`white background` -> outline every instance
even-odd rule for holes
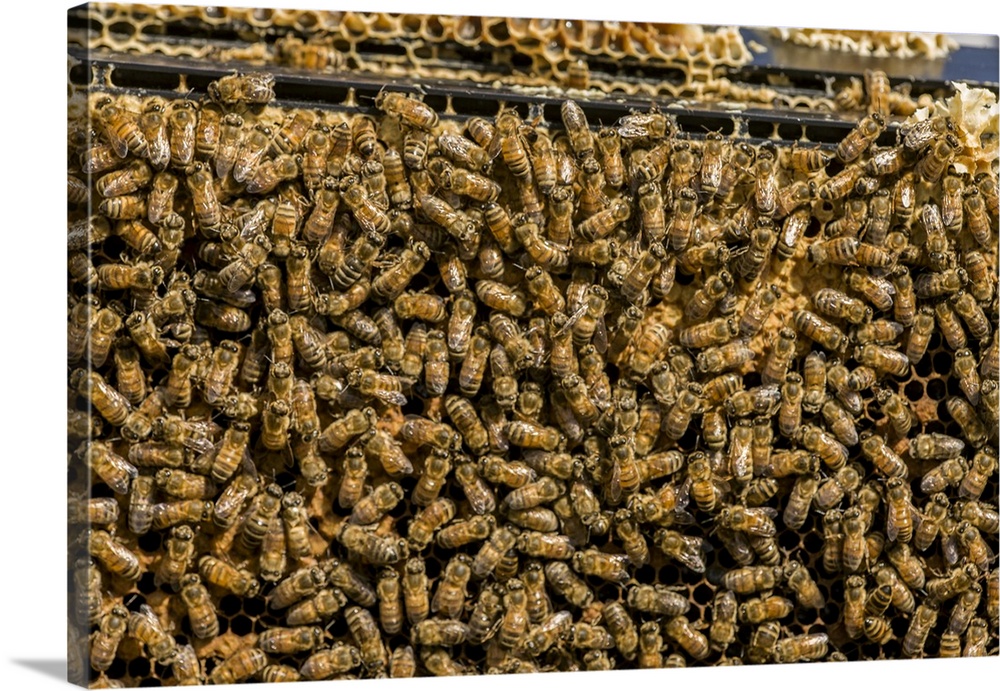
[[[0,174],[2,209],[0,216],[0,349],[0,403],[2,407],[0,512],[0,689],[42,689],[65,687],[65,601],[64,408],[61,402],[65,384],[64,152],[65,140],[65,12],[69,4],[17,0],[5,4],[0,119]],[[243,5],[487,15],[661,21],[756,26],[818,26],[965,33],[998,33],[998,21],[974,0],[923,3],[868,0],[833,0],[790,4],[787,9],[757,0],[705,3],[691,2],[625,3],[557,0],[543,4],[520,0],[483,4],[450,0],[376,0],[366,3],[355,0],[287,1],[231,3]],[[432,690],[479,689],[497,691],[512,682],[534,691],[546,685],[571,683],[589,690],[627,683],[646,690],[669,684],[709,687],[726,684],[742,689],[777,687],[828,689],[870,688],[891,684],[928,691],[959,686],[994,688],[1000,673],[1000,658],[992,659],[748,667],[744,668],[597,673],[443,680],[355,683],[351,688]]]

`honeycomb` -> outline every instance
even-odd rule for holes
[[[924,57],[930,59],[938,59],[946,56],[958,47],[957,42],[947,35],[922,32],[907,32],[813,29],[774,28],[773,34],[783,40],[797,45],[882,57],[898,57],[903,58]]]
[[[737,32],[627,24],[630,43],[606,25],[505,20],[95,4],[86,7],[83,35],[70,12],[68,403],[70,679],[97,688],[318,678],[462,674],[997,654],[997,109],[995,92],[962,86],[902,118],[867,74],[843,118],[816,120],[619,108],[559,87],[558,64],[648,43],[637,61],[663,62],[695,54],[738,63]],[[422,98],[361,81],[322,103],[301,104],[291,76],[269,54],[239,56],[237,42],[330,36],[352,72],[364,73],[365,42],[415,31],[431,45],[517,45],[558,93],[509,90],[483,113],[455,91],[428,91]],[[105,51],[169,54],[168,68],[136,84],[128,62]],[[245,60],[241,73],[195,69],[184,57]],[[155,38],[176,25],[195,37],[189,43]],[[789,507],[812,479],[815,490],[797,516]],[[312,599],[327,610],[313,621],[301,615]]]

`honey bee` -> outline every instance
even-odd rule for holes
[[[910,625],[902,641],[902,652],[908,657],[916,657],[921,656],[929,634],[936,624],[939,611],[938,606],[934,601],[920,603],[910,621]]]
[[[680,190],[673,204],[673,214],[666,230],[669,247],[678,251],[686,250],[690,243],[695,224],[695,220],[698,210],[696,192],[687,188]]]
[[[516,112],[504,109],[497,115],[495,134],[493,138],[507,167],[515,177],[524,178],[531,174],[531,169],[524,141],[519,131],[522,124]],[[475,128],[479,134],[487,129],[478,124],[470,127],[470,135]],[[489,150],[493,147],[484,147]]]
[[[135,114],[116,104],[109,98],[105,98],[97,105],[98,115],[98,123],[116,155],[120,158],[124,158],[131,152],[141,157],[148,157],[148,143],[138,123],[138,119]]]
[[[348,519],[353,525],[369,525],[375,523],[394,508],[403,498],[404,494],[402,488],[398,483],[390,481],[376,486],[372,491],[354,504],[351,515]]]
[[[913,515],[917,511],[912,505],[909,487],[903,478],[896,476],[890,478],[886,486],[887,521],[886,530],[886,536],[890,541],[909,542],[913,535]]]
[[[551,584],[556,593],[563,597],[574,606],[583,608],[589,606],[594,598],[594,594],[584,581],[571,570],[568,564],[562,561],[552,561],[545,564],[544,570],[547,581]]]
[[[696,630],[685,616],[681,615],[668,620],[663,626],[663,632],[696,660],[703,660],[708,657],[711,651],[707,637]]]
[[[727,571],[723,574],[721,582],[724,588],[737,594],[744,595],[773,589],[780,581],[782,574],[781,569],[764,566],[748,566]]]
[[[117,494],[128,494],[130,484],[139,476],[139,471],[130,463],[113,451],[110,445],[105,442],[95,440],[90,442],[84,442],[82,449],[82,456],[89,467]]]
[[[337,642],[331,647],[314,652],[307,658],[300,669],[302,677],[312,680],[326,679],[349,672],[362,664],[362,657],[357,647],[342,642]]]
[[[327,576],[324,570],[316,566],[300,568],[278,583],[268,596],[269,606],[275,610],[284,609],[314,595],[327,585]]]
[[[775,595],[769,597],[759,598],[751,598],[739,606],[739,617],[741,622],[746,623],[756,624],[773,619],[782,619],[790,615],[794,606],[791,601]]]
[[[941,271],[920,274],[913,281],[913,289],[918,298],[925,299],[951,295],[958,292],[968,281],[968,275],[963,268],[954,269],[950,268]]]
[[[630,577],[626,566],[629,562],[627,555],[609,554],[593,548],[573,554],[572,559],[573,568],[583,574],[622,584],[626,582]]]
[[[376,565],[383,565],[392,564],[408,557],[408,547],[405,539],[395,535],[381,536],[374,532],[345,521],[340,527],[336,534],[336,539],[351,552],[360,557],[367,562]]]
[[[262,72],[250,72],[242,74],[238,73],[226,76],[209,84],[207,89],[209,96],[212,100],[225,106],[233,107],[239,104],[256,105],[266,104],[274,99],[275,95],[273,87],[275,80],[273,75]]]
[[[521,640],[517,650],[526,652],[530,656],[535,657],[545,652],[570,635],[573,621],[571,614],[565,610],[551,614],[548,614],[533,627],[529,629]]]
[[[345,618],[352,635],[358,645],[362,663],[372,672],[377,673],[388,665],[388,655],[382,638],[374,619],[369,611],[360,607],[353,606],[345,610]]]
[[[962,651],[962,657],[977,657],[987,655],[987,647],[990,640],[989,628],[985,619],[976,617],[971,621],[966,636],[965,646]]]
[[[586,116],[578,104],[571,100],[565,100],[561,106],[561,112],[562,120],[568,134],[571,146],[578,159],[582,160],[594,154],[594,139],[588,125]]]
[[[639,667],[643,669],[660,668],[664,666],[662,654],[664,642],[660,632],[660,624],[656,621],[646,621],[639,628],[639,650],[637,658]]]
[[[924,589],[926,577],[923,565],[919,559],[915,556],[907,543],[896,543],[887,552],[887,556],[890,562],[895,568],[903,582],[912,589]]]
[[[142,604],[139,612],[131,612],[128,619],[128,631],[131,636],[144,645],[149,656],[162,665],[169,665],[177,654],[177,645],[174,637],[166,632],[154,611],[148,605]]]
[[[606,628],[583,621],[572,624],[568,637],[569,644],[574,648],[594,651],[615,648],[615,641]]]
[[[808,515],[808,511],[819,488],[819,477],[815,472],[798,476],[791,490],[783,515],[783,521],[786,526],[796,530],[803,526]]]
[[[427,646],[435,645],[440,646],[451,646],[463,644],[467,637],[469,628],[468,624],[454,619],[426,619],[413,627],[411,634],[412,643]]]
[[[981,193],[982,188],[973,187],[968,189],[963,193],[962,208],[965,212],[960,216],[964,218],[965,226],[974,239],[983,247],[987,247],[991,236],[991,224],[988,212],[988,205],[984,200],[987,193]],[[993,213],[995,218],[996,204],[996,192],[993,190]]]
[[[469,673],[465,666],[455,661],[445,649],[441,648],[432,648],[428,647],[421,650],[421,661],[428,672],[434,676],[463,676]]]
[[[246,646],[238,649],[221,662],[216,665],[208,677],[209,684],[231,684],[240,683],[258,675],[267,667],[270,662],[265,652],[257,647]]]
[[[994,534],[998,533],[998,514],[996,508],[983,504],[978,501],[957,501],[954,506],[953,513],[956,518],[965,521],[969,521],[971,525],[986,533]]]
[[[664,528],[656,531],[654,535],[654,541],[664,554],[671,559],[679,562],[696,573],[704,573],[705,568],[704,557],[704,545],[702,540],[698,538],[684,535],[678,532]]]
[[[862,118],[859,122],[837,146],[836,155],[839,160],[845,163],[850,163],[856,159],[869,148],[882,133],[885,128],[885,122],[882,115],[877,112],[873,112]]]
[[[748,659],[755,664],[767,663],[776,653],[776,648],[781,632],[781,625],[775,621],[765,621],[754,630],[747,653]]]
[[[188,612],[190,624],[195,637],[201,639],[215,638],[219,632],[219,624],[218,617],[207,590],[197,574],[192,573],[184,576],[180,579],[180,595]]]
[[[414,98],[401,93],[382,91],[375,97],[375,106],[389,114],[397,117],[407,125],[425,130],[430,130],[437,126],[438,120],[438,115],[431,107]]]
[[[946,407],[950,415],[959,425],[962,430],[964,438],[972,447],[977,449],[984,446],[989,436],[985,425],[971,405],[965,399],[953,396],[947,399]]]
[[[780,639],[774,652],[774,661],[779,664],[796,662],[804,660],[819,660],[827,655],[829,639],[826,633],[805,634]]]
[[[864,632],[865,605],[866,597],[864,576],[852,575],[847,577],[845,584],[843,618],[846,632],[851,639],[859,639]]]
[[[208,555],[203,555],[198,562],[198,570],[205,582],[239,596],[244,596],[250,598],[256,597],[260,587],[259,581],[248,571],[240,569],[218,558]]]
[[[90,653],[90,663],[93,668],[99,671],[108,671],[117,656],[119,644],[126,634],[128,624],[129,612],[122,604],[115,604],[100,620],[98,630],[94,633]]]
[[[958,486],[958,493],[961,498],[976,501],[981,497],[990,479],[997,471],[997,458],[994,451],[985,448],[978,451],[969,464],[969,469]]]

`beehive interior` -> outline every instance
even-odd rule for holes
[[[70,12],[69,496],[83,523],[70,525],[70,679],[100,687],[294,678],[317,650],[358,646],[361,658],[330,676],[403,674],[388,657],[412,645],[416,675],[769,662],[793,659],[890,659],[951,654],[956,636],[963,654],[997,654],[996,560],[997,520],[997,109],[995,92],[964,87],[916,94],[903,83],[873,94],[874,73],[840,80],[834,89],[736,84],[724,75],[751,60],[739,33],[731,29],[398,15],[91,4]],[[262,654],[260,641],[288,623],[288,609],[271,606],[283,580],[303,568],[343,562],[375,588],[388,567],[405,579],[408,563],[424,563],[431,598],[462,553],[479,569],[455,618],[470,624],[484,590],[500,593],[499,628],[486,641],[438,645],[412,637],[421,614],[406,607],[398,630],[358,594],[316,624],[324,630],[316,650]],[[138,535],[129,517],[139,483],[163,484],[166,466],[217,480],[202,498],[216,502],[246,473],[255,489],[224,528],[210,514],[178,523],[192,528],[193,559],[180,571],[197,574],[204,554],[250,572],[263,586],[254,597],[207,586],[219,634],[196,639],[183,597],[156,576],[177,533],[169,516],[179,500],[158,487],[151,498],[163,522]],[[544,653],[529,654],[515,616],[516,582],[530,578],[528,563],[562,561],[576,574],[587,549],[626,559],[614,514],[628,508],[651,557],[625,566],[628,578],[581,576],[593,602],[574,605],[547,579],[551,610],[570,612],[572,626]],[[871,596],[879,570],[911,575],[888,555],[919,536],[889,538],[890,488],[900,486],[919,523],[928,521],[931,477],[945,467],[961,469],[940,489],[948,507],[939,534],[912,562],[929,584],[911,588],[918,613],[895,603],[873,619],[871,636],[845,625],[845,590],[859,581]],[[731,642],[712,640],[716,598],[739,567],[786,564],[801,561],[825,600],[818,610],[801,605],[784,573],[769,587],[736,595],[738,605],[769,594],[792,601],[772,649],[751,650],[771,624],[738,619]],[[246,523],[270,484],[303,497],[309,550],[263,579],[268,552],[239,549]],[[491,535],[451,550],[410,533],[439,458],[449,459],[437,494],[455,503],[455,521],[491,514]],[[769,457],[816,453],[821,494],[844,490],[791,529],[784,515],[798,475],[778,476],[758,507],[747,484],[765,486]],[[360,450],[367,472],[363,494],[398,481],[404,498],[361,529],[383,554],[344,544],[352,510],[340,502],[350,456]],[[790,372],[805,376],[817,352],[826,359],[816,405],[800,419],[827,435],[818,445],[781,429]],[[823,528],[834,510],[846,515],[876,498],[865,527],[871,558],[852,569]],[[622,635],[593,649],[581,640],[587,624],[608,627],[607,606],[620,601],[636,632],[651,621],[663,647],[639,652]],[[526,554],[530,529],[513,526],[508,507],[521,502],[557,520],[553,534],[570,536],[559,560]],[[642,611],[628,597],[641,584],[667,585],[688,600],[689,634],[672,635],[679,617]],[[732,510],[743,506],[775,533],[744,555],[724,543]],[[177,649],[191,644],[198,663],[186,674],[177,653],[158,656],[132,631],[149,610]],[[459,310],[472,303],[465,340],[486,344],[482,382],[466,383]],[[288,369],[315,396],[321,447],[301,432],[309,417],[283,382]],[[91,665],[117,604],[134,614],[106,665]],[[248,422],[247,465],[220,470],[212,454]],[[819,303],[821,289],[835,289],[873,311],[857,324]],[[928,461],[913,447],[935,433],[961,440],[962,449]],[[491,429],[484,444],[448,412],[464,399]],[[607,101],[611,94],[688,97],[681,110]],[[768,388],[767,374],[783,328],[792,329],[794,352]],[[167,158],[161,162],[139,122],[162,111]],[[661,527],[696,546],[688,560],[668,556],[655,537]],[[901,467],[887,470],[861,451],[868,434],[878,435]],[[458,480],[461,466],[495,494],[495,508],[481,506]],[[345,611],[360,604],[371,612],[377,645],[350,627]],[[896,393],[913,425],[900,433],[876,397]],[[316,100],[302,61],[329,60],[320,76],[336,86]],[[747,321],[748,304],[774,285],[779,299],[757,325]],[[414,468],[390,475],[376,444],[388,441]],[[236,144],[227,169],[222,141],[201,136],[212,115]],[[483,552],[506,531],[525,539],[493,563]],[[542,466],[560,452],[579,463],[555,484]],[[320,341],[318,352],[280,335],[285,318]],[[464,79],[501,85],[493,102],[454,86]],[[563,304],[553,309],[527,279],[547,275]],[[915,620],[931,606],[939,610],[925,640],[914,639]],[[230,341],[241,353],[231,380],[217,378]],[[345,130],[348,152],[315,154],[318,132],[333,146]],[[482,456],[521,479],[485,481]],[[733,100],[774,110],[766,116],[716,108]],[[710,380],[733,372],[731,391],[709,400]],[[176,188],[163,214],[152,193],[173,177]],[[270,544],[286,530],[278,511],[259,537]],[[644,475],[672,450],[682,463],[659,476]],[[639,520],[642,501],[663,503],[661,522]],[[525,481],[555,495],[536,501],[511,485]],[[96,573],[100,595],[90,614],[83,585]],[[921,356],[914,327],[930,314],[931,329]],[[205,274],[237,278],[220,292],[204,287]],[[861,376],[871,366],[873,377],[853,392],[837,375]],[[392,285],[386,277],[415,260],[412,279]],[[108,523],[93,517],[106,497],[119,509]],[[278,98],[247,99],[256,78]],[[168,424],[203,438],[168,442]],[[332,443],[344,418],[358,424],[342,443]],[[590,488],[599,506],[587,515],[578,492]],[[901,307],[907,276],[915,287],[912,312]],[[962,626],[955,610],[981,590]],[[860,439],[832,424],[838,408]],[[444,347],[444,359],[429,358],[427,336]],[[434,78],[421,96],[405,79]],[[379,435],[355,411],[372,407]],[[280,431],[284,403],[291,402],[290,430]],[[725,163],[718,178],[711,159],[716,147]],[[874,114],[886,124],[861,138]],[[392,339],[385,322],[398,324],[404,343]],[[128,379],[130,355],[138,355],[137,378]],[[558,351],[558,341],[570,342],[570,364]],[[723,184],[743,154],[743,173]],[[711,321],[724,335],[697,332]],[[721,419],[722,441],[706,426]],[[251,161],[255,133],[264,148]],[[745,456],[753,479],[737,469]],[[324,202],[336,210],[321,223]]]

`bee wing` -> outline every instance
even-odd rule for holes
[[[608,349],[608,340],[606,324],[603,315],[597,322],[594,334],[593,343],[597,352],[603,355]]]
[[[215,450],[216,446],[212,439],[201,437],[191,438],[189,437],[184,439],[183,445],[199,454],[207,453]]]
[[[692,549],[690,545],[685,545],[684,549],[675,556],[676,560],[696,573],[704,573],[706,569],[704,561],[700,550]]]
[[[953,566],[959,562],[960,558],[960,552],[957,537],[953,534],[941,535],[941,541],[942,553],[949,566]]]
[[[690,503],[690,490],[692,482],[690,478],[686,478],[677,489],[676,494],[676,510],[684,510]]]
[[[192,472],[196,472],[200,474],[209,474],[218,453],[222,446],[222,441],[213,444],[211,448],[204,451],[194,458],[193,460],[186,464],[187,469]]]
[[[899,530],[899,526],[897,522],[897,512],[889,505],[886,515],[886,536],[889,542],[894,542],[898,536]]]
[[[583,305],[576,310],[573,314],[569,316],[563,327],[556,332],[555,336],[558,337],[564,334],[573,327],[578,320],[586,313],[587,309],[586,305]]]
[[[939,491],[938,484],[939,480],[935,469],[933,469],[923,476],[920,486],[922,492],[928,495],[936,491]]]
[[[408,399],[401,392],[395,391],[383,390],[376,392],[375,396],[384,402],[394,405],[402,406],[407,404]]]
[[[611,469],[610,476],[606,485],[608,500],[612,503],[618,503],[621,497],[620,473],[621,471],[619,462],[615,461]]]
[[[253,461],[248,449],[244,449],[243,456],[241,464],[242,472],[248,474],[252,479],[257,480],[258,478],[258,472],[255,464]]]
[[[671,525],[694,525],[696,521],[693,515],[685,510],[678,508],[673,511],[671,515],[672,520]]]
[[[127,481],[120,483],[114,483],[118,486],[112,488],[116,493],[127,494],[129,490],[129,483],[139,475],[138,469],[134,465],[124,458],[115,454],[109,454],[109,463],[114,466],[128,477]]]
[[[127,142],[116,134],[111,131],[111,128],[106,128],[105,133],[110,144],[119,158],[125,158],[129,151]]]

